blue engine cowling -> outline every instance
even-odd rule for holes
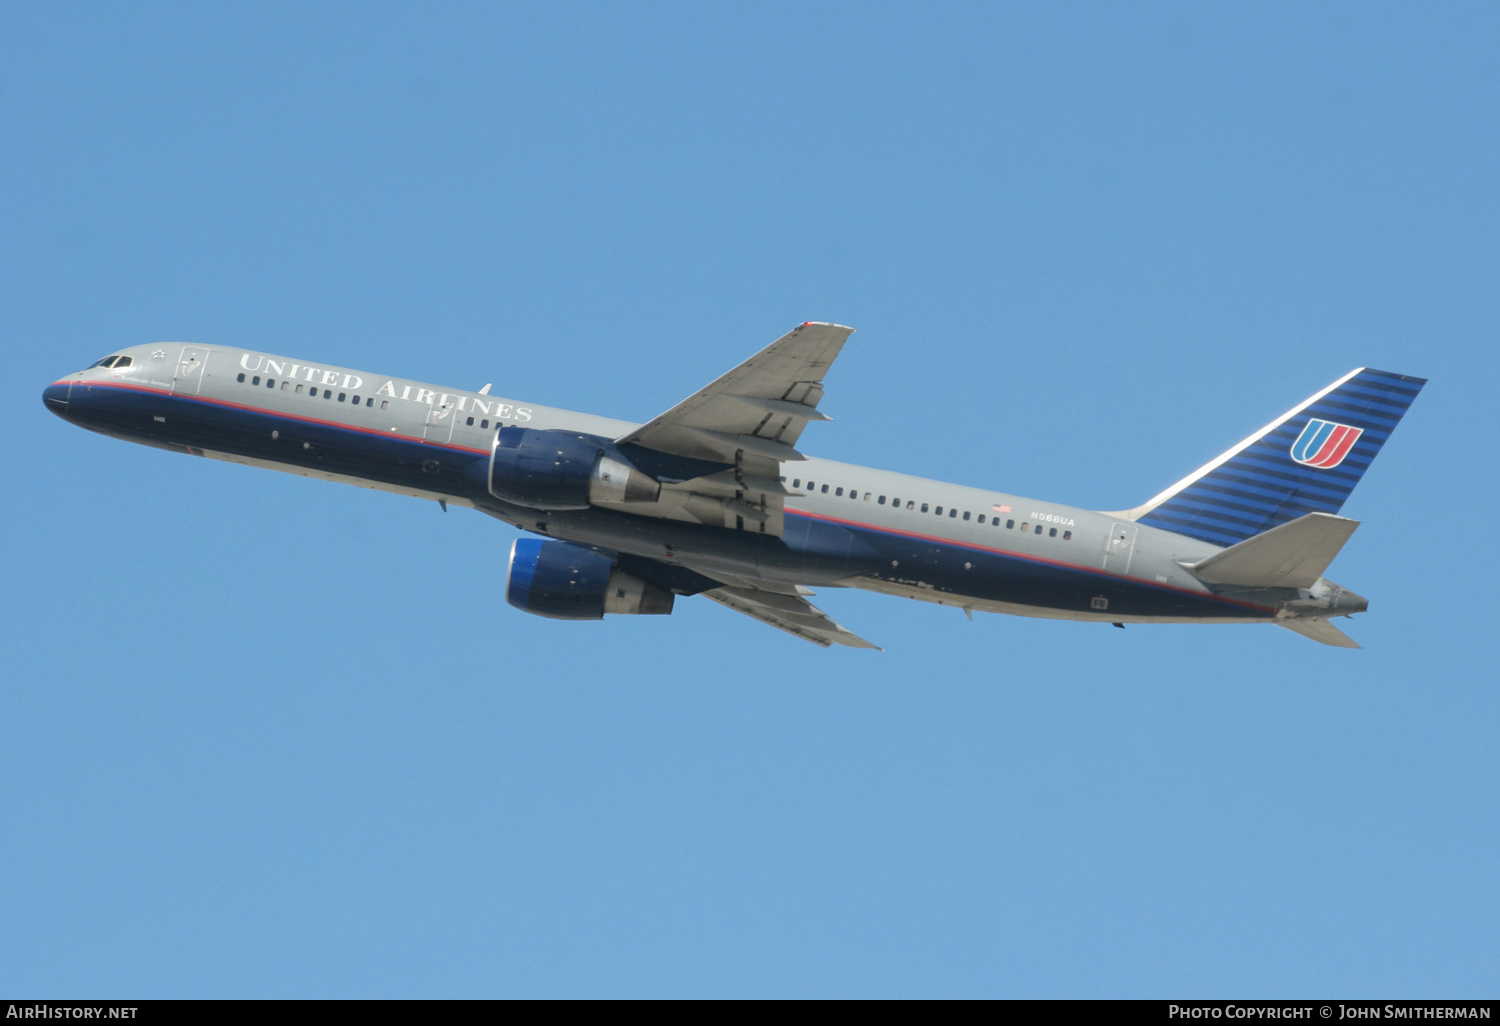
[[[498,430],[489,467],[489,490],[495,497],[522,506],[545,510],[585,509],[593,502],[653,502],[660,495],[660,484],[628,463],[609,443],[558,431],[507,426]]]
[[[574,620],[601,619],[605,613],[664,615],[673,611],[674,594],[617,569],[614,558],[565,542],[520,537],[511,550],[505,594],[508,603],[523,611],[550,618]]]

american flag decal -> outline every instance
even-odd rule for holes
[[[994,512],[1007,513],[1012,512],[1012,506],[996,504],[991,507]]]

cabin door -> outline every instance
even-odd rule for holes
[[[173,382],[173,391],[181,394],[194,395],[199,394],[209,353],[206,348],[189,346],[182,349],[177,363],[174,369]]]
[[[444,403],[435,403],[429,407],[424,432],[424,440],[444,445],[450,441],[457,416],[456,411],[456,397],[443,395]]]
[[[1102,566],[1105,571],[1121,574],[1128,573],[1138,528],[1135,524],[1114,523],[1105,541],[1104,554]]]

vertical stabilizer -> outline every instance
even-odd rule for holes
[[[1227,547],[1313,512],[1336,515],[1425,383],[1425,379],[1359,367],[1209,463],[1140,506],[1121,515],[1145,524]]]

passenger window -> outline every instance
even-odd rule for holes
[[[954,508],[950,510],[948,516],[951,518],[956,518],[958,511]]]
[[[864,501],[868,502],[871,500],[872,494],[869,492],[864,492]],[[883,496],[882,499],[883,502]]]
[[[1050,537],[1056,537],[1058,532],[1056,528],[1051,528],[1048,533]]]
[[[489,420],[485,419],[481,421],[481,428],[487,429],[489,425]]]
[[[122,356],[117,359],[113,365],[114,369],[121,369],[131,366],[133,362],[132,358],[128,356]]]
[[[323,398],[328,399],[332,398],[332,391],[326,388],[323,392]]]
[[[908,500],[906,507],[907,510],[913,510],[914,506],[914,500]],[[922,510],[925,512],[925,505]]]
[[[795,479],[793,482],[793,488],[800,488],[801,484],[800,479]]]
[[[347,394],[341,391],[338,395],[338,401],[342,403],[346,401]]]
[[[966,521],[971,520],[971,514],[968,510],[963,513],[962,519]]]
[[[1063,537],[1064,540],[1071,540],[1072,536],[1072,531],[1065,531]]]
[[[887,500],[887,496],[882,495],[878,497],[878,505],[885,505]]]
[[[366,399],[366,408],[373,408],[374,404],[374,400],[372,396]]]
[[[473,417],[469,416],[466,420],[466,426],[473,426],[475,421]]]
[[[920,511],[923,513],[927,513],[929,510],[929,504],[923,503],[921,506]],[[910,508],[910,502],[907,507]]]
[[[1034,529],[1036,534],[1041,535],[1043,531],[1043,527],[1041,524],[1037,524]]]
[[[360,398],[358,395],[354,395],[351,400],[352,404],[356,405],[360,405]]]
[[[380,409],[384,410],[388,409],[389,405],[389,400],[382,400]]]
[[[242,383],[244,382],[246,377],[244,373],[239,373],[237,376],[237,382]]]
[[[844,490],[842,487],[838,487],[835,492],[835,495],[840,497],[844,494]]]
[[[1015,523],[1014,519],[1008,519],[1005,525],[1007,529],[1012,529],[1015,527]]]
[[[807,488],[810,493],[816,490],[816,486],[815,482],[810,479],[807,483]]]
[[[259,386],[261,381],[260,377],[258,375],[253,377],[251,382],[253,386]]]
[[[935,515],[940,516],[943,514],[943,506],[935,506]]]
[[[986,523],[986,515],[980,514],[977,519],[977,522],[982,525],[982,524]]]
[[[281,390],[285,391],[289,389],[290,382],[284,380],[281,384]]]
[[[295,394],[302,394],[304,391],[304,385],[298,383],[294,390]]]
[[[829,485],[825,484],[821,486],[821,493],[826,494],[829,490]]]
[[[1026,522],[1022,522],[1020,529],[1023,533],[1028,532],[1030,524]]]

